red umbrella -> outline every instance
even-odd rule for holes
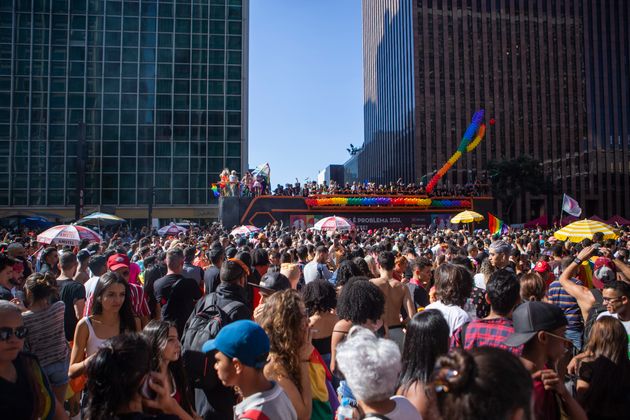
[[[101,242],[102,240],[101,236],[94,231],[86,227],[77,225],[60,225],[50,228],[37,236],[37,242],[44,244],[57,244],[74,246],[78,245],[82,240],[86,239],[92,242]]]
[[[347,219],[342,217],[334,216],[330,216],[332,217],[327,217],[320,220],[314,225],[313,229],[316,230],[331,232],[346,232],[354,229],[354,224]]]

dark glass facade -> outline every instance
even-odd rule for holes
[[[359,157],[359,179],[369,178],[384,182],[394,181],[400,176],[417,182],[440,167],[455,151],[473,113],[480,108],[486,108],[486,119],[496,118],[496,125],[488,129],[485,139],[472,153],[465,154],[442,180],[447,183],[465,183],[484,174],[487,161],[493,159],[512,159],[521,155],[531,155],[543,163],[545,174],[555,190],[553,207],[557,215],[562,192],[577,198],[589,216],[596,213],[602,217],[626,213],[630,205],[629,185],[630,109],[630,3],[622,0],[588,1],[559,0],[555,1],[461,0],[454,1],[426,0],[363,1],[366,150]],[[386,115],[390,124],[407,119],[409,103],[413,106],[413,121],[407,130],[413,134],[413,150],[398,146],[393,139],[383,139],[378,153],[370,153],[369,145],[375,138],[374,132],[391,133],[375,115]],[[407,68],[393,65],[412,59],[413,85],[403,95],[397,94],[397,82],[382,84],[385,91],[376,96],[367,93],[384,78],[391,79],[392,70],[400,76],[407,74]],[[525,220],[550,206],[545,197],[530,197],[516,204],[515,219]],[[414,34],[411,48],[404,42],[389,43],[387,37],[394,27],[391,15],[394,8],[399,16],[411,8],[412,19],[398,19],[405,25],[395,33]],[[382,162],[396,162],[399,167],[393,175]],[[406,100],[409,93],[414,101]],[[396,133],[408,132],[397,128]]]
[[[155,205],[185,206],[215,203],[209,184],[217,180],[224,166],[242,172],[247,166],[247,0],[7,0],[0,3],[0,206],[74,206],[77,177],[75,166],[81,121],[85,124],[85,205],[104,205],[142,207],[147,206],[149,187],[155,186]]]

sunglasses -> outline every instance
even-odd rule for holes
[[[0,328],[0,341],[5,341],[9,340],[13,336],[19,339],[23,339],[27,336],[28,332],[28,328],[23,326],[15,329],[8,327],[4,327]]]
[[[560,340],[564,342],[564,343],[567,348],[572,347],[574,346],[573,342],[565,337],[560,336],[546,331],[544,333],[550,336]]]

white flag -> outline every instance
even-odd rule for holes
[[[575,217],[579,217],[582,211],[580,207],[578,202],[574,199],[565,194],[563,196],[562,210]]]

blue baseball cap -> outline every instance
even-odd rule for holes
[[[229,324],[221,329],[215,339],[207,341],[202,347],[202,351],[205,353],[216,350],[224,354],[230,358],[237,358],[242,363],[247,366],[258,369],[263,368],[266,363],[270,347],[269,339],[265,332],[259,325],[252,321],[248,320],[240,320]]]

